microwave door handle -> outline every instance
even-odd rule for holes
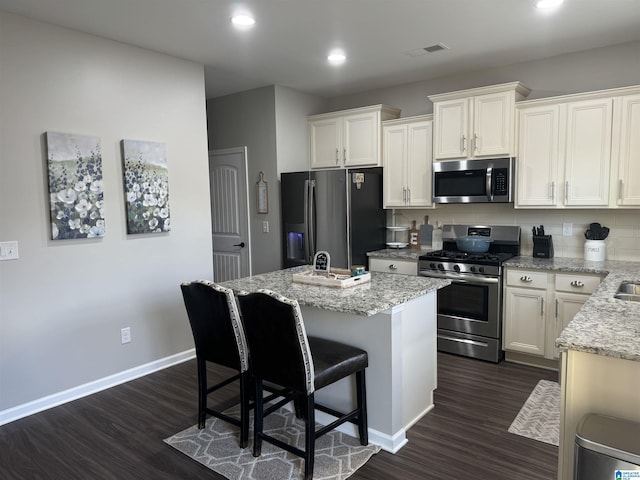
[[[493,201],[492,186],[492,167],[488,167],[486,170],[486,192],[487,198],[489,201]]]

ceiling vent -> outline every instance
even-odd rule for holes
[[[425,55],[429,53],[434,53],[443,50],[448,49],[448,47],[441,43],[440,43],[429,46],[412,50],[405,52],[405,56],[406,55],[410,57],[415,57]]]

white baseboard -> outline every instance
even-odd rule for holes
[[[186,361],[195,358],[195,348],[167,357],[115,374],[60,392],[14,407],[0,411],[0,426],[28,416],[60,405],[98,392]]]

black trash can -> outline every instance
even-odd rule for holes
[[[612,417],[595,414],[586,414],[578,424],[575,441],[574,480],[640,480],[640,423],[632,422]]]

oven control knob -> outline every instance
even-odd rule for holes
[[[437,265],[437,268],[440,270],[444,271],[444,265],[441,263]]]
[[[454,265],[453,269],[455,270],[453,271],[460,272],[460,266],[456,264],[457,265]]]
[[[484,273],[485,270],[484,267],[479,267],[478,271],[481,273]]]
[[[471,272],[474,273],[476,272],[476,268],[475,266],[471,266],[470,269]]]
[[[436,264],[434,263],[430,263],[430,265],[429,265],[431,269],[436,269]]]

